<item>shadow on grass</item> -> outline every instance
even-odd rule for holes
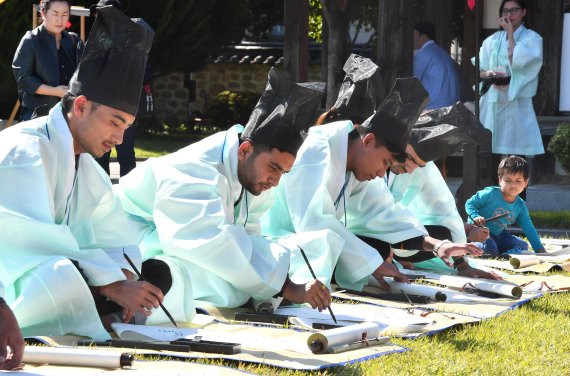
[[[541,299],[534,301],[532,301],[525,305],[525,308],[529,310],[537,313],[546,314],[552,316],[565,316],[570,317],[570,304],[556,303],[558,304],[554,305],[548,296]],[[569,294],[563,292],[561,293],[555,293],[558,294]]]

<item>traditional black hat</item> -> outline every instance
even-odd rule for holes
[[[91,30],[79,65],[71,79],[68,91],[74,95],[84,95],[90,100],[128,113],[134,116],[137,111],[146,65],[154,34],[149,25],[141,19],[131,19],[114,6],[107,6],[98,9],[98,16]]]
[[[272,68],[268,75],[268,81],[265,91],[261,96],[253,111],[241,136],[242,140],[247,139],[262,145],[295,155],[300,147],[304,139],[304,131],[314,124],[321,99],[324,93],[325,83],[294,83],[285,72]]]
[[[341,86],[337,99],[333,107],[339,115],[360,124],[375,111],[378,106],[378,96],[377,91],[380,86],[378,66],[369,59],[352,53],[347,60],[343,68],[346,74]]]
[[[118,0],[100,0],[98,3],[94,4],[89,7],[90,11],[90,15],[95,15],[93,14],[97,13],[98,9],[106,6],[113,6],[119,9],[119,10],[123,10],[123,6],[121,2]]]
[[[408,78],[398,78],[390,91],[375,113],[362,124],[378,137],[382,139],[387,145],[390,151],[404,155],[407,146],[409,133],[412,127],[416,122],[422,111],[429,99],[428,93],[427,93],[418,79],[414,77]]]
[[[433,161],[447,156],[458,150],[466,144],[490,145],[491,141],[491,132],[484,127],[471,111],[464,106],[460,101],[454,105],[434,110],[424,114],[420,117],[411,132],[409,139],[409,143],[420,158],[425,161]]]

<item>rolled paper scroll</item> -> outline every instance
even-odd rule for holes
[[[534,255],[518,255],[514,256],[511,256],[510,261],[510,263],[515,269],[522,268],[530,266],[539,264],[541,262],[540,261],[538,257]]]
[[[99,368],[118,368],[131,367],[134,360],[134,356],[128,353],[114,351],[92,350],[88,350],[72,348],[56,348],[33,346],[26,346],[23,356],[23,363],[60,365],[69,366],[98,367]]]
[[[356,343],[365,343],[369,340],[378,340],[380,336],[380,329],[377,324],[370,322],[365,322],[359,324],[346,326],[317,332],[312,334],[307,340],[307,344],[309,348],[313,353],[318,354],[337,352],[335,349],[346,346],[350,346]]]
[[[444,302],[447,298],[447,295],[439,288],[431,286],[416,284],[412,283],[408,284],[395,281],[391,278],[384,278],[390,287],[390,291],[400,293],[398,292],[403,292],[407,294],[412,295],[427,296],[432,300]],[[369,285],[382,288],[381,287],[380,283],[372,276],[371,276],[368,283]]]
[[[522,289],[520,286],[512,284],[498,282],[494,282],[487,280],[463,277],[455,276],[441,276],[439,280],[441,283],[451,287],[463,289],[466,288],[473,288],[482,291],[497,293],[497,294],[513,298],[518,299],[522,296]]]

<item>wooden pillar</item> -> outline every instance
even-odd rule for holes
[[[527,1],[528,11],[529,27],[543,37],[543,66],[539,75],[537,94],[533,99],[534,108],[537,115],[542,116],[555,116],[558,112],[559,104],[560,72],[562,37],[562,32],[564,12],[564,0],[551,0],[547,1]]]
[[[288,72],[295,81],[300,82],[304,82],[308,80],[308,1],[304,0],[285,0],[284,17],[285,32],[284,39],[284,70]]]
[[[80,38],[84,43],[86,38],[85,36],[86,34],[85,25],[85,16],[81,16],[80,19]]]
[[[381,100],[385,97],[394,83],[396,78],[410,76],[412,75],[413,48],[414,0],[379,0],[378,33],[377,58],[377,63],[380,68],[381,87],[379,91]]]
[[[38,25],[38,15],[39,9],[37,9],[37,5],[34,4],[32,7],[32,29],[35,29]]]
[[[478,157],[480,153],[479,146],[475,145],[466,145],[463,149],[463,169],[462,183],[459,195],[458,209],[463,218],[466,220],[465,203],[481,186],[481,171],[480,160]],[[470,62],[471,57],[478,53],[481,41],[477,40],[478,34],[474,33],[477,25],[481,29],[481,16],[483,12],[483,1],[479,0],[477,6],[479,9],[470,10],[465,4],[464,31],[463,58],[463,68],[469,73],[471,83],[475,84],[477,81],[476,76],[478,73]],[[486,158],[490,159],[492,155],[488,154]],[[477,109],[476,113],[477,117],[479,113]],[[475,100],[478,101],[478,95]],[[488,174],[488,171],[483,174]],[[478,15],[479,19],[475,16]]]
[[[350,53],[348,46],[349,36],[348,32],[349,28],[350,14],[350,6],[356,4],[347,0],[321,0],[323,8],[323,13],[328,25],[327,63],[327,78],[326,109],[332,107],[335,102],[343,79],[345,74],[342,68]]]

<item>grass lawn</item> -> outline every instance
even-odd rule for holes
[[[570,293],[549,294],[549,295],[529,302],[524,305],[497,318],[480,323],[446,331],[437,335],[413,340],[393,339],[393,342],[409,349],[406,353],[389,355],[365,362],[338,368],[333,368],[314,374],[331,375],[541,375],[570,375]],[[257,374],[268,375],[307,375],[305,372],[290,371],[264,366],[245,364],[239,364],[239,369]],[[211,364],[222,364],[219,362],[207,362]]]
[[[153,138],[147,137],[148,138],[137,137],[135,144],[135,154],[137,158],[146,158],[157,157],[174,152],[190,144],[199,140],[201,138],[175,138],[157,137]],[[111,157],[116,157],[116,149],[112,149]]]

